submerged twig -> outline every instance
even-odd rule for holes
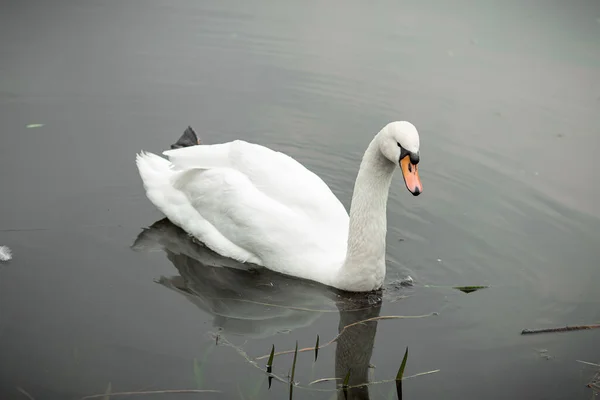
[[[308,386],[296,385],[297,388],[302,389],[323,392],[332,392],[341,390],[341,386],[336,389],[321,389],[308,387],[315,384],[333,381],[343,380],[346,377],[343,378],[326,378],[318,379],[309,383]],[[366,382],[354,385],[347,386],[347,389],[350,389],[362,387],[388,383],[397,382],[395,378],[393,379],[389,379],[377,381]],[[404,377],[401,379],[402,381],[426,375],[437,373],[441,371],[439,368],[435,370],[427,371]]]
[[[596,367],[599,367],[600,369],[600,364],[597,364],[589,362],[578,360],[575,361],[577,362],[588,365]]]
[[[314,384],[326,382],[340,380],[343,378],[337,378],[333,377],[335,378],[324,378],[318,379],[313,381],[308,384],[310,386]]]
[[[267,372],[267,371],[259,366],[256,361],[250,358],[244,350],[228,341],[225,337],[221,336],[221,343],[226,346],[234,348],[238,354],[242,356],[248,363],[278,381],[289,385],[294,380],[287,380],[275,374]],[[342,379],[340,378],[325,378],[321,379],[318,379],[312,382],[307,386],[300,385],[299,383],[294,382],[294,387],[303,390],[322,392],[336,392],[343,389],[339,387],[332,389],[318,388],[310,387],[310,385],[323,382]],[[420,316],[410,316],[406,317],[398,316],[390,316],[371,318],[348,325],[344,328],[340,334],[347,328],[362,322],[368,322],[379,319],[415,318],[420,318],[432,315],[438,315],[436,313]],[[350,389],[388,383],[393,382],[397,382],[396,378],[386,380],[367,382],[355,385],[347,386],[346,389]],[[401,378],[405,380],[440,372],[440,369],[423,372]],[[311,348],[309,349],[298,349],[297,352],[313,350],[315,349]],[[329,344],[333,343],[335,340],[332,340]],[[295,350],[291,352],[297,354]],[[275,349],[273,345],[272,350]]]
[[[244,350],[228,341],[225,337],[221,336],[221,341],[220,339],[221,344],[235,349],[237,353],[243,357],[246,361],[256,368],[267,374],[270,377],[275,379],[280,382],[288,384],[288,381],[275,374],[272,373],[258,365],[254,360],[252,360]],[[273,347],[272,349],[274,349],[274,345]]]
[[[316,388],[310,386],[314,384],[324,382],[336,380],[340,380],[343,378],[321,378],[323,379],[318,379],[312,382],[307,386],[300,385],[299,383],[294,383],[294,388],[305,390],[321,392],[336,392],[343,389],[339,387],[334,389]],[[222,344],[233,348],[249,363],[256,368],[264,372],[267,372],[257,364],[254,360],[250,359],[245,351],[229,342],[226,338],[222,338]],[[367,382],[355,385],[347,386],[346,389],[350,389],[393,382],[397,382],[396,377],[394,379],[390,379],[378,381]],[[440,372],[440,368],[435,370],[427,371],[404,377],[400,380],[405,380]],[[268,372],[267,374],[280,382],[289,385],[291,381],[286,380],[277,375]],[[302,350],[298,349],[298,353]]]
[[[119,392],[110,393],[110,396],[125,396],[140,395],[163,394],[173,394],[196,393],[222,393],[218,390],[214,390],[188,389],[175,389],[173,390],[167,390],[145,391]],[[100,398],[106,396],[106,392],[102,394],[99,394],[82,397],[81,400]]]
[[[346,387],[349,389],[375,385],[380,384],[395,382],[397,382],[398,381],[394,378],[395,379],[388,379],[379,381],[371,382],[367,382],[355,385],[350,386]],[[400,380],[406,380],[414,378],[439,372],[441,371],[440,369],[436,369],[436,370],[427,371],[404,377]],[[321,390],[324,391],[328,391],[326,390]]]
[[[568,326],[555,328],[535,329],[531,330],[527,329],[522,330],[521,334],[524,335],[530,334],[547,333],[574,331],[593,329],[597,329],[600,328],[600,324],[593,324],[591,325],[586,325]]]
[[[404,377],[401,379],[404,380],[411,379],[417,377],[431,374],[436,373],[442,371],[439,369],[435,369],[437,370],[433,370],[419,373]],[[391,382],[395,380],[393,380],[389,380],[385,382]]]
[[[104,395],[103,400],[110,400],[110,395],[112,391],[112,384],[113,383],[109,382],[105,391]]]
[[[343,327],[343,329],[332,339],[328,342],[324,344],[319,347],[321,349],[330,345],[337,341],[342,334],[349,328],[356,325],[374,321],[383,320],[406,319],[415,319],[424,318],[432,316],[438,315],[438,313],[434,312],[433,313],[421,315],[411,316],[382,316],[370,318],[352,323]],[[277,356],[287,354],[292,354],[296,350],[290,350],[278,352],[273,355]],[[299,354],[301,352],[314,351],[316,347],[310,347],[308,348],[298,349]],[[255,360],[259,360],[270,357],[269,353],[268,355],[258,356]]]

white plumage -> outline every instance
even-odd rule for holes
[[[358,224],[350,233],[352,224],[344,207],[322,180],[291,157],[259,145],[239,140],[223,144],[191,146],[165,151],[168,160],[150,153],[142,152],[137,155],[136,162],[149,200],[173,222],[217,253],[239,261],[257,264],[278,272],[319,282],[345,290],[360,291],[372,290],[381,287],[385,273],[385,210],[391,177],[400,160],[400,145],[413,154],[418,154],[419,140],[416,128],[408,122],[393,122],[384,127],[371,143],[364,157],[354,191],[352,206],[359,213],[354,217]]]

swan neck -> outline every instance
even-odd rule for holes
[[[347,290],[360,291],[368,291],[377,289],[382,286],[386,269],[385,265],[387,220],[386,209],[390,185],[396,165],[381,153],[379,143],[381,132],[371,142],[364,154],[355,183],[349,216],[349,228],[346,259],[342,267],[340,280]]]

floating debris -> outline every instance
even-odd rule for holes
[[[453,288],[456,289],[468,294],[485,288],[489,288],[489,286],[458,286]]]
[[[34,123],[35,124],[30,124],[26,125],[26,128],[30,129],[35,128],[39,128],[44,126],[44,124]]]
[[[586,386],[594,391],[596,396],[600,394],[600,369],[599,369],[591,380]],[[577,362],[591,366],[595,367],[600,368],[600,364],[593,363],[579,360],[576,360]]]
[[[6,246],[0,246],[0,261],[8,261],[12,259],[12,252],[10,248]]]
[[[535,329],[526,329],[522,330],[521,334],[523,335],[543,333],[550,333],[563,332],[576,331],[594,329],[600,329],[600,324],[593,324],[589,325],[585,325],[569,326],[555,328]]]
[[[550,360],[554,358],[551,354],[550,356],[548,349],[539,349],[537,350],[540,357],[546,359],[546,360]]]

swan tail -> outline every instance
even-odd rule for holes
[[[191,219],[198,218],[199,214],[194,210],[185,194],[175,187],[178,175],[181,175],[181,171],[174,169],[172,164],[166,159],[155,154],[143,151],[136,155],[136,162],[143,184],[147,197],[156,208],[160,211],[172,222],[176,225],[185,229],[185,221]]]
[[[171,163],[167,160],[155,154],[142,151],[136,155],[136,163],[141,177],[145,185],[151,187],[160,182],[163,183],[171,177],[174,172],[171,169]]]
[[[141,151],[136,158],[136,163],[148,198],[171,222],[202,242],[211,250],[226,257],[232,258],[240,262],[248,262],[260,265],[260,259],[248,251],[236,245],[227,238],[202,216],[191,203],[185,192],[181,190],[181,181],[189,172],[173,169],[171,162],[157,155]]]
[[[193,146],[201,144],[201,140],[198,137],[196,133],[190,125],[188,127],[176,142],[169,147],[172,149],[174,149]]]

